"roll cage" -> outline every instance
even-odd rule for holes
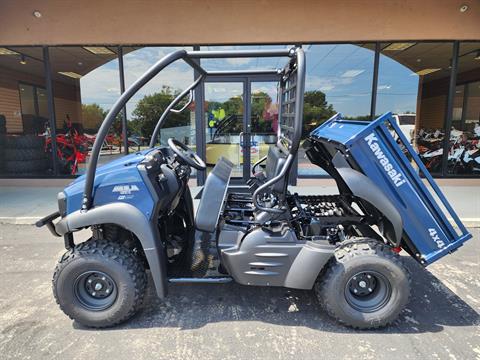
[[[277,147],[286,154],[286,160],[284,166],[274,178],[270,179],[256,190],[253,197],[254,204],[258,209],[270,212],[284,212],[280,209],[264,208],[257,201],[257,196],[285,177],[295,158],[300,142],[302,131],[303,109],[303,98],[305,82],[305,54],[301,47],[293,47],[289,49],[214,51],[195,51],[178,50],[168,54],[157,62],[138,79],[120,96],[106,116],[99,129],[91,152],[90,161],[86,174],[82,205],[82,211],[87,211],[92,207],[94,195],[93,189],[96,169],[102,145],[112,124],[117,116],[134,94],[159,73],[169,65],[181,59],[189,65],[199,74],[192,84],[175,97],[162,114],[157,123],[151,137],[150,148],[154,147],[160,130],[170,112],[181,112],[193,101],[193,92],[207,77],[211,78],[228,76],[269,75],[277,75],[279,79],[279,106],[277,139]],[[241,58],[268,58],[271,57],[286,57],[290,59],[283,69],[210,71],[205,70],[197,60],[202,59]],[[174,109],[188,93],[189,99],[186,104],[179,110]]]

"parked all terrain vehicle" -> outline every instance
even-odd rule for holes
[[[86,175],[78,178],[58,195],[58,211],[39,221],[36,226],[47,225],[54,235],[63,236],[67,252],[61,257],[53,276],[53,291],[60,308],[73,319],[86,326],[101,327],[116,325],[130,318],[141,305],[147,282],[146,269],[150,271],[158,297],[166,297],[168,283],[222,283],[234,280],[240,284],[258,286],[279,286],[298,289],[313,289],[328,313],[342,323],[357,328],[375,328],[393,322],[408,302],[410,291],[410,276],[397,252],[403,249],[422,265],[428,265],[456,249],[471,237],[388,112],[373,122],[342,120],[339,113],[312,132],[303,145],[310,161],[326,170],[337,182],[339,195],[302,196],[288,192],[288,178],[296,159],[302,132],[305,56],[301,47],[289,49],[248,51],[176,51],[161,59],[128,89],[113,106],[100,128],[91,152],[91,159]],[[283,57],[289,60],[283,69],[258,72],[277,76],[279,88],[278,142],[269,148],[268,154],[255,164],[246,191],[240,192],[230,185],[233,163],[221,157],[207,178],[196,215],[188,184],[191,167],[201,171],[206,169],[204,161],[184,144],[173,138],[168,139],[168,146],[155,147],[159,131],[168,114],[189,93],[191,103],[194,89],[208,77],[247,74],[252,71],[206,72],[196,60],[202,58],[235,58],[239,57]],[[166,66],[180,58],[192,66],[198,75],[194,82],[174,99],[160,118],[151,138],[150,148],[121,158],[96,168],[101,147],[116,116],[135,93]],[[399,137],[432,188],[438,201],[430,193],[398,145],[390,129]],[[74,233],[83,229],[91,229],[92,235],[88,242],[74,242]],[[457,229],[450,224],[446,213],[455,221]]]

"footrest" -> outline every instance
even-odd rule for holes
[[[216,230],[220,213],[226,196],[230,178],[233,167],[233,163],[222,157],[221,157],[213,169],[208,176],[205,183],[201,200],[196,215],[196,229],[207,232],[213,232]]]

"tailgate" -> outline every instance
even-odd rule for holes
[[[427,265],[458,248],[467,240],[472,237],[460,220],[404,135],[393,119],[391,113],[387,113],[372,122],[343,120],[339,113],[311,133],[311,140],[326,144],[335,144],[336,148],[349,155],[356,168],[372,180],[386,195],[397,209],[403,219],[404,234],[416,248],[418,260]],[[397,137],[404,144],[418,170],[413,167],[396,142]],[[421,179],[419,172],[423,174],[429,187]],[[449,222],[448,218],[453,219],[454,226]]]

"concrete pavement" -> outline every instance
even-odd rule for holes
[[[480,229],[471,229],[475,237],[456,252],[442,259],[425,270],[409,257],[404,258],[413,278],[411,301],[397,322],[390,327],[373,331],[355,331],[338,325],[321,310],[312,292],[273,288],[246,287],[232,283],[220,285],[169,285],[169,297],[162,301],[155,297],[151,282],[146,300],[139,314],[123,325],[110,329],[98,331],[85,328],[67,318],[56,305],[51,290],[51,279],[56,260],[64,252],[62,240],[51,236],[46,228],[38,229],[32,226],[3,224],[0,229],[0,359],[114,359],[118,360],[149,359],[390,359],[480,359]]]
[[[62,190],[64,186],[42,187],[28,187],[0,186],[0,223],[9,224],[32,224],[42,217],[57,210],[56,194]],[[473,227],[480,226],[480,186],[465,186],[443,185],[441,189],[465,225]],[[307,195],[318,194],[333,194],[337,192],[336,186],[332,186],[332,182],[311,179],[309,182],[310,186],[294,186],[289,188],[291,192],[296,192]],[[193,197],[200,191],[200,187],[193,186],[191,189]],[[198,205],[198,200],[194,200],[195,205]]]

